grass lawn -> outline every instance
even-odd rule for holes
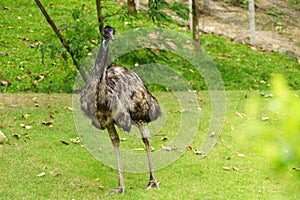
[[[156,177],[160,183],[160,190],[144,191],[144,187],[148,181],[148,173],[124,173],[126,189],[125,195],[108,196],[109,190],[117,186],[117,171],[96,160],[86,149],[87,143],[77,143],[70,140],[79,137],[74,121],[74,112],[78,111],[72,103],[72,94],[65,94],[72,91],[77,70],[69,59],[68,63],[57,54],[52,58],[47,54],[42,65],[42,56],[37,46],[51,36],[53,33],[34,1],[4,1],[0,6],[0,47],[0,130],[8,137],[8,142],[0,143],[0,199],[179,199],[300,199],[299,163],[291,162],[286,166],[281,166],[281,172],[270,158],[273,152],[267,145],[274,140],[270,133],[283,141],[285,137],[281,121],[282,116],[272,110],[272,98],[265,98],[259,92],[270,90],[270,81],[275,73],[283,74],[286,78],[290,89],[299,93],[300,86],[299,63],[294,59],[275,52],[258,52],[243,44],[234,44],[227,39],[214,35],[203,35],[202,47],[213,60],[220,72],[226,89],[227,113],[223,130],[215,149],[203,160],[191,150],[184,151],[179,159],[166,167],[156,171]],[[161,119],[163,127],[153,134],[152,145],[155,150],[153,154],[160,150],[162,145],[167,146],[176,135],[181,117],[192,110],[182,110],[171,92],[154,92],[163,108],[164,114]],[[129,67],[135,66],[137,57],[145,62],[166,64],[182,73],[192,87],[201,88],[204,84],[194,70],[176,55],[171,55],[166,59],[147,60],[149,55],[139,52],[136,57],[125,57],[119,60],[120,64]],[[195,125],[187,128],[187,137],[195,133],[195,138],[190,146],[195,150],[200,149],[206,137],[211,118],[211,106],[210,97],[206,90],[197,93],[197,101],[200,112],[200,125],[194,129]],[[64,27],[65,23],[71,21],[71,11],[75,8],[81,8],[82,2],[73,0],[66,1],[54,0],[50,2],[42,1],[44,5],[59,27]],[[114,16],[107,19],[106,24],[110,24],[117,28],[117,35],[132,28],[153,26],[150,19]],[[120,136],[127,139],[121,142],[121,150],[135,152],[143,147],[142,141],[133,135],[121,132]],[[96,21],[95,2],[85,2],[85,13]],[[104,15],[119,7],[112,1],[104,1]],[[186,35],[191,34],[173,25],[169,27]],[[253,102],[258,102],[256,110]],[[192,118],[188,123],[194,123]],[[113,151],[110,156],[115,157]],[[140,149],[138,153],[144,153]]]
[[[0,53],[0,81],[4,81],[8,84],[0,84],[0,92],[19,93],[19,92],[66,93],[72,92],[74,79],[78,73],[70,58],[67,62],[58,54],[51,55],[47,52],[44,58],[44,65],[42,62],[42,55],[39,46],[42,43],[55,46],[60,49],[62,49],[61,45],[34,1],[12,1],[4,0],[1,5],[0,14],[0,44],[1,48]],[[297,76],[300,70],[300,66],[297,60],[282,54],[274,52],[261,52],[252,50],[248,45],[231,43],[230,39],[221,37],[216,35],[208,35],[204,34],[202,37],[201,45],[214,62],[220,73],[224,82],[224,85],[227,90],[269,90],[269,86],[270,80],[274,74],[283,74],[286,78],[291,89],[296,90],[300,90],[300,76]],[[175,55],[161,52],[153,57],[153,52],[146,51],[138,51],[127,55],[122,56],[116,64],[131,68],[137,63],[141,66],[144,64],[157,63],[168,66],[176,70],[183,75],[193,89],[205,89],[206,85],[199,80],[199,74],[192,72],[196,70],[186,60],[180,59],[180,55]],[[55,0],[50,2],[41,1],[57,25],[62,30],[62,34],[66,37],[65,28],[73,30],[73,36],[77,34],[78,30],[74,30],[69,27],[72,22],[76,24],[72,18],[72,12],[76,9],[81,9],[83,2],[72,0],[65,1],[59,0]],[[105,24],[110,25],[116,28],[116,38],[120,38],[123,31],[128,31],[135,28],[148,27],[157,27],[152,22],[150,18],[143,16],[136,18],[124,15],[117,15],[112,17],[107,18]],[[84,13],[92,23],[97,21],[95,5],[95,1],[85,1]],[[104,7],[103,11],[105,15],[118,10],[121,6],[112,1],[103,1]],[[171,25],[166,27],[191,38],[191,33],[188,31],[181,31],[179,26]],[[89,33],[86,31],[79,31],[83,36]],[[97,35],[93,40],[98,41]],[[97,32],[97,27],[95,25],[95,31]],[[100,45],[95,43],[95,47]],[[78,41],[82,45],[82,41]]]
[[[227,112],[223,132],[215,148],[207,158],[202,159],[191,150],[185,151],[181,157],[169,166],[156,171],[156,176],[160,183],[160,190],[153,189],[149,192],[143,189],[148,180],[148,174],[142,173],[124,173],[126,188],[125,195],[108,196],[110,189],[117,186],[117,171],[104,165],[87,152],[82,143],[73,143],[69,139],[78,137],[73,118],[72,108],[72,95],[68,94],[0,94],[0,129],[8,138],[8,142],[0,145],[0,196],[4,199],[122,199],[298,199],[300,195],[299,178],[299,171],[293,170],[298,165],[286,167],[281,173],[275,173],[273,164],[269,160],[265,149],[267,141],[265,133],[257,130],[245,106],[254,98],[260,98],[260,105],[257,126],[269,126],[279,138],[283,133],[277,119],[269,113],[267,106],[271,100],[267,98],[262,98],[258,92],[248,91],[227,91]],[[209,125],[210,113],[210,105],[208,92],[200,92],[201,117],[199,129],[193,143],[190,145],[195,149],[199,149],[203,142]],[[170,118],[181,113],[175,112],[178,108],[167,98],[170,93],[158,93],[158,99],[163,102],[165,113]],[[160,148],[161,136],[156,135],[152,138],[153,146],[156,150]],[[121,149],[126,149],[130,144],[130,140],[121,142]],[[271,120],[260,120],[260,116],[269,116]],[[137,147],[142,147],[142,142],[136,138]],[[122,133],[122,137],[129,137]],[[172,128],[167,131],[172,133]]]

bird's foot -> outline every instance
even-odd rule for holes
[[[120,188],[112,189],[109,194],[112,195],[118,193],[122,194],[123,195],[125,191],[125,188],[123,187],[118,187]]]
[[[148,190],[152,189],[153,187],[157,187],[155,188],[159,189],[159,182],[157,182],[154,178],[152,181],[151,179],[145,189]]]

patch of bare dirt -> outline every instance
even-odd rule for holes
[[[300,60],[300,12],[299,8],[295,8],[290,5],[289,1],[283,0],[260,0],[255,4],[256,34],[256,46],[263,51],[275,51],[287,54]],[[249,16],[248,7],[236,6],[219,1],[202,0],[200,3],[200,9],[203,13],[200,17],[200,28],[203,32],[216,34],[228,37],[237,42],[250,44]]]

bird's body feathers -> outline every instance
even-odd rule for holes
[[[91,118],[93,123],[97,128],[104,129],[113,121],[118,127],[126,131],[130,131],[132,124],[137,123],[146,123],[157,119],[161,114],[160,108],[156,99],[148,90],[141,79],[140,79],[136,73],[126,68],[118,66],[119,67],[111,67],[105,71],[105,85],[99,84],[97,90],[95,102],[96,102],[95,109],[97,120]],[[91,114],[87,108],[82,108],[88,117]],[[80,98],[84,100],[84,97]]]

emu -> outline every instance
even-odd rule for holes
[[[124,194],[125,188],[122,172],[122,168],[119,147],[120,141],[115,125],[127,132],[131,129],[132,125],[137,126],[142,136],[142,140],[145,145],[148,158],[150,177],[149,182],[145,189],[149,190],[153,187],[159,188],[159,185],[155,178],[154,173],[153,161],[152,161],[150,141],[150,132],[146,125],[147,123],[157,119],[162,113],[157,100],[148,90],[138,75],[134,72],[124,67],[119,66],[107,68],[108,47],[109,41],[115,39],[115,29],[109,26],[106,26],[103,31],[102,35],[103,35],[101,46],[89,78],[81,94],[80,98],[81,108],[85,114],[89,117],[93,125],[97,128],[102,130],[107,129],[114,148],[116,153],[116,157],[118,170],[118,188],[112,190],[109,194],[119,193]]]

